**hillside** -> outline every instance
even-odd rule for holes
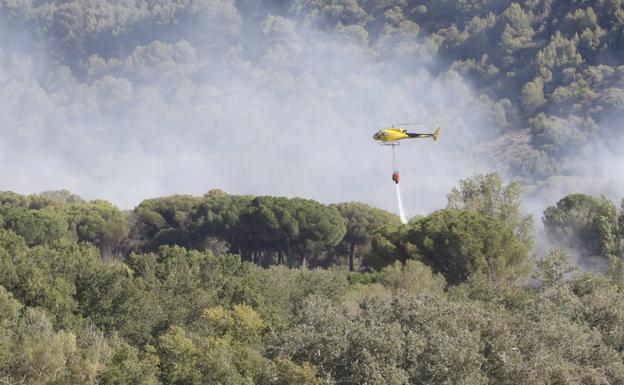
[[[64,190],[26,196],[9,192],[0,193],[0,380],[6,384],[274,384],[470,384],[619,383],[624,381],[624,336],[621,331],[624,303],[624,231],[624,213],[609,200],[578,194],[566,196],[544,212],[544,222],[552,240],[586,257],[610,258],[607,274],[583,273],[573,267],[566,251],[556,249],[536,261],[528,252],[533,240],[532,219],[519,213],[519,183],[503,184],[495,173],[464,180],[448,195],[448,207],[400,226],[396,215],[357,202],[325,205],[310,199],[261,196],[237,196],[214,190],[201,197],[173,196],[145,200],[133,210],[124,212],[105,201],[87,201]],[[348,272],[349,263],[368,267],[368,271]],[[330,263],[339,265],[328,269],[308,268]]]
[[[427,67],[434,72],[455,71],[473,84],[489,121],[499,131],[493,135],[511,139],[498,145],[504,150],[498,158],[505,161],[515,176],[542,179],[555,174],[575,175],[575,153],[589,151],[588,159],[599,154],[592,152],[592,146],[620,140],[622,133],[621,123],[624,116],[624,34],[624,10],[620,1],[554,1],[549,0],[520,3],[509,1],[446,1],[398,2],[368,1],[350,3],[301,1],[284,9],[285,13],[326,28],[352,33],[381,54],[416,58],[427,63]],[[527,133],[530,146],[517,148],[511,140],[519,132]]]
[[[6,159],[27,159],[45,172],[65,175],[70,180],[105,181],[107,186],[130,182],[137,173],[150,189],[142,194],[164,195],[171,192],[159,186],[176,177],[183,190],[206,191],[197,181],[204,178],[231,191],[269,191],[274,195],[314,195],[333,201],[347,188],[355,200],[365,200],[357,191],[374,183],[370,177],[351,187],[339,185],[350,175],[362,175],[378,169],[368,139],[381,122],[396,119],[425,120],[429,126],[444,125],[444,143],[450,155],[421,150],[424,159],[410,155],[409,164],[417,164],[434,155],[441,164],[459,162],[474,167],[452,178],[465,178],[479,169],[471,164],[474,157],[493,158],[489,167],[531,183],[557,175],[597,175],[609,179],[608,165],[619,160],[618,151],[622,139],[621,122],[624,105],[623,28],[624,12],[620,1],[428,1],[200,1],[96,2],[74,1],[5,1],[0,1],[0,80],[5,85],[0,95],[6,110],[2,125],[14,128],[3,137]],[[134,206],[144,195],[110,191],[110,199]],[[299,175],[332,180],[321,193]],[[350,173],[323,173],[338,161],[349,165]],[[180,168],[196,168],[188,176],[177,172]],[[281,167],[279,179],[271,170]],[[477,155],[457,155],[475,150]]]
[[[624,1],[328,0],[0,0],[0,385],[409,385],[413,384],[468,385],[624,384],[624,185],[622,181],[624,134]],[[372,142],[371,134],[398,119],[422,123],[423,132],[442,126],[441,140],[414,140],[402,145],[391,165],[389,148]],[[396,208],[389,175],[401,167],[401,184],[411,217],[406,225],[388,208]]]

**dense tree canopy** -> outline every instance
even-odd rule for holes
[[[572,194],[563,198],[554,206],[548,207],[544,212],[543,222],[547,233],[555,243],[575,249],[583,256],[602,256],[606,257],[619,255],[622,240],[618,221],[622,214],[618,214],[617,208],[611,201],[604,197],[598,198],[582,194]]]
[[[89,242],[99,247],[101,254],[106,257],[121,253],[122,243],[128,235],[129,229],[128,219],[124,213],[116,207],[106,201],[98,201],[86,202],[79,197],[66,191],[52,191],[36,195],[24,196],[8,192],[0,193],[0,226],[11,230],[24,238],[29,245],[40,245],[64,239]]]
[[[348,250],[349,262],[349,269],[353,271],[356,257],[364,255],[370,246],[371,238],[374,233],[382,227],[388,225],[398,225],[400,222],[397,216],[376,208],[371,207],[362,203],[353,202],[349,203],[342,203],[335,206],[341,214],[346,219],[346,233],[338,246]]]
[[[448,197],[448,208],[460,210],[476,211],[504,221],[520,240],[529,248],[533,245],[533,221],[532,216],[522,214],[520,210],[521,200],[521,186],[519,182],[513,182],[504,187],[502,178],[496,173],[478,175],[459,182],[459,187],[454,187]]]
[[[508,226],[502,221],[474,211],[462,211],[448,209],[438,211],[407,226],[396,228],[389,227],[374,238],[373,247],[366,260],[371,267],[380,267],[397,259],[403,261],[410,259],[419,260],[432,267],[434,271],[443,274],[448,282],[454,284],[463,282],[473,274],[483,274],[492,282],[516,281],[522,279],[531,269],[528,248],[519,241]]]
[[[136,237],[143,240],[145,244],[141,246],[145,249],[152,250],[164,244],[173,245],[188,245],[191,241],[191,220],[190,215],[191,211],[197,204],[199,199],[191,196],[180,195],[146,200],[134,209],[137,232]]]
[[[449,195],[449,207],[400,225],[396,215],[355,202],[328,205],[302,198],[237,196],[214,190],[202,197],[174,196],[146,200],[131,212],[124,212],[103,201],[88,202],[64,192],[27,196],[11,193],[0,193],[0,381],[9,384],[257,384],[266,385],[362,383],[391,384],[567,383],[573,378],[584,383],[619,383],[624,381],[624,334],[620,327],[624,319],[624,264],[616,253],[623,215],[609,200],[577,194],[568,196],[544,212],[545,225],[563,244],[586,250],[610,250],[610,268],[605,276],[578,273],[564,250],[554,250],[535,263],[534,281],[527,282],[533,260],[528,255],[528,243],[518,237],[527,218],[518,213],[518,185],[504,185],[497,175],[481,175],[461,182]],[[349,257],[366,252],[367,272],[349,272]],[[338,268],[313,269],[329,261]],[[164,230],[183,236],[163,237]]]

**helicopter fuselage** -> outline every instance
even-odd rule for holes
[[[373,135],[373,139],[382,142],[382,144],[392,144],[399,141],[403,139],[414,138],[432,138],[435,142],[438,138],[440,131],[440,127],[436,128],[435,133],[410,133],[405,129],[397,127],[393,127],[391,128],[383,129],[379,131]]]
[[[383,142],[390,142],[397,141],[403,139],[410,138],[405,129],[399,128],[387,128],[389,129],[380,130],[373,135],[373,139]]]

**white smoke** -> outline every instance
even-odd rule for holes
[[[402,170],[408,212],[421,214],[445,206],[445,195],[458,180],[493,168],[475,150],[478,139],[490,131],[480,113],[481,103],[460,75],[452,71],[433,74],[425,68],[436,60],[424,51],[415,56],[418,40],[410,45],[387,42],[371,45],[354,30],[332,33],[311,30],[296,20],[270,15],[255,27],[238,12],[231,1],[197,10],[203,23],[181,23],[183,4],[147,15],[134,8],[122,12],[117,4],[110,9],[111,15],[120,14],[120,18],[102,18],[102,24],[61,26],[48,22],[72,7],[45,8],[48,16],[13,4],[10,12],[27,17],[42,33],[17,49],[5,38],[0,40],[0,159],[1,189],[27,193],[64,188],[90,199],[103,198],[129,209],[145,198],[180,193],[199,195],[217,187],[229,193],[301,196],[327,202],[360,201],[393,211],[395,205],[389,198],[390,153],[370,139],[383,121],[426,120],[425,133],[440,125],[444,131],[438,142],[417,140],[401,146],[398,167]],[[13,26],[8,36],[27,36],[26,29]],[[155,27],[146,32],[136,27],[154,22]],[[105,2],[92,12],[109,12]],[[189,4],[184,15],[196,11]],[[118,33],[109,38],[106,31]]]
[[[589,143],[578,153],[570,153],[567,159],[574,174],[554,176],[536,185],[527,185],[523,200],[523,209],[534,216],[536,232],[536,244],[533,252],[537,255],[545,255],[554,248],[564,247],[572,259],[573,263],[583,271],[607,272],[608,266],[608,260],[602,256],[588,255],[581,251],[570,247],[565,247],[565,241],[561,241],[547,237],[542,220],[544,210],[549,206],[553,206],[566,195],[577,193],[585,194],[597,197],[604,196],[613,202],[615,206],[619,208],[620,202],[624,197],[624,181],[622,177],[624,168],[624,159],[619,152],[624,144],[624,136],[615,134],[604,140],[596,140]],[[603,124],[608,127],[617,126],[611,121]]]
[[[412,36],[393,36],[372,43],[366,31],[354,25],[329,33],[310,28],[305,20],[267,14],[256,20],[245,14],[261,14],[259,5],[254,12],[243,13],[232,0],[199,2],[158,0],[148,9],[132,2],[37,1],[25,2],[0,0],[0,189],[28,194],[51,189],[68,189],[89,199],[102,198],[129,209],[145,198],[178,193],[200,195],[215,187],[234,194],[300,196],[327,202],[360,201],[395,212],[396,208],[390,189],[390,175],[393,170],[389,148],[377,145],[370,136],[385,123],[416,120],[428,123],[417,129],[428,132],[441,125],[440,140],[410,140],[397,149],[397,168],[401,170],[405,208],[410,215],[425,214],[446,205],[446,195],[459,180],[500,168],[488,159],[494,151],[480,145],[497,136],[488,121],[492,112],[457,72],[436,69],[435,45]],[[524,210],[533,213],[538,228],[543,209],[569,193],[605,194],[617,203],[624,195],[622,137],[611,137],[603,144],[592,144],[591,151],[569,154],[567,169],[575,171],[526,188]],[[618,132],[622,122],[615,121],[613,132]],[[544,242],[541,255],[551,246]]]

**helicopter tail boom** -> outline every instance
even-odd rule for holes
[[[440,127],[439,127],[433,132],[435,133],[404,133],[410,138],[432,138],[436,142],[438,138],[440,133]]]

